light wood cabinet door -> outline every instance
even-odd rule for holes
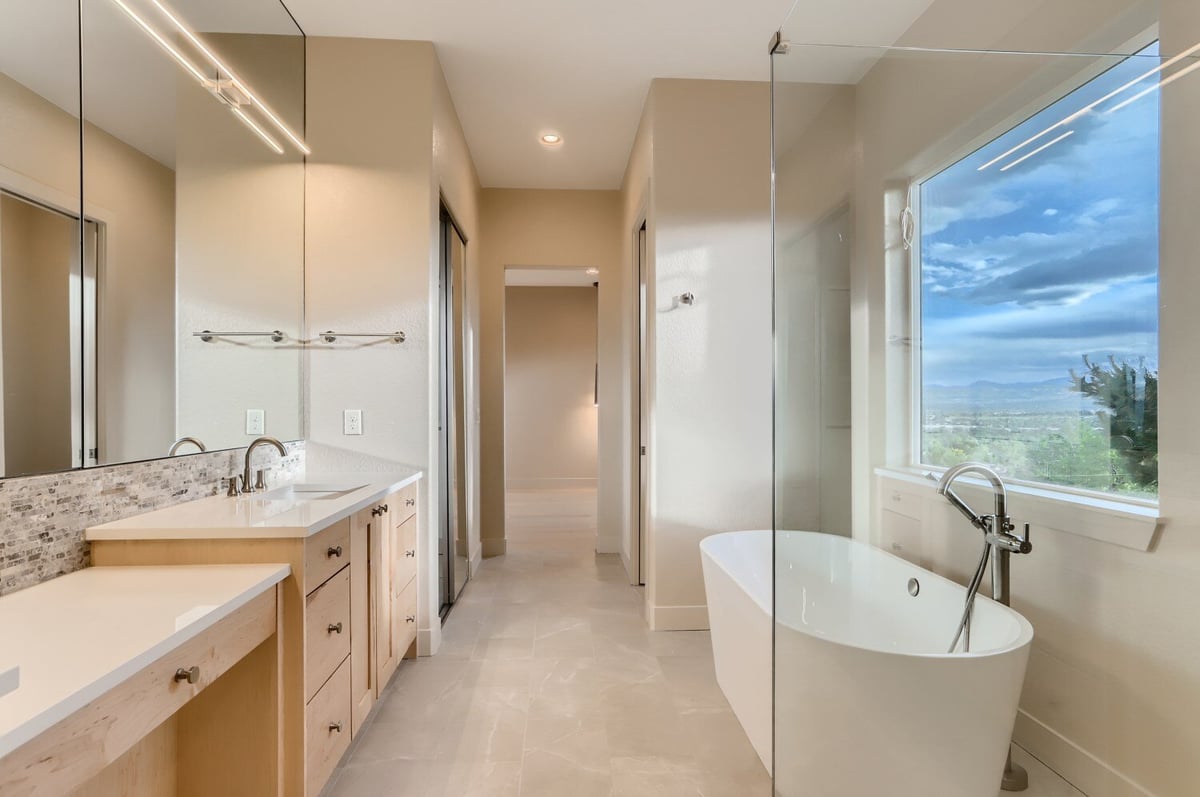
[[[377,699],[398,667],[399,658],[396,654],[394,611],[395,603],[393,598],[396,573],[396,547],[393,523],[384,507],[395,501],[393,496],[386,501],[368,510],[371,514],[369,539],[371,548],[369,560],[371,569],[372,627],[375,633],[374,644],[375,691]]]
[[[369,509],[359,512],[350,519],[351,577],[351,625],[350,629],[351,653],[352,735],[356,735],[369,714],[375,700],[376,687],[373,654],[374,633],[371,608],[370,559],[370,536],[371,514]]]

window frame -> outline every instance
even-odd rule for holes
[[[1073,79],[1056,87],[972,139],[970,143],[943,159],[939,159],[937,165],[907,180],[905,206],[912,215],[912,241],[907,247],[908,282],[907,329],[910,348],[908,363],[907,449],[905,466],[892,470],[897,474],[942,474],[947,467],[928,464],[923,461],[923,434],[924,412],[923,389],[923,286],[921,189],[923,184],[952,168],[980,149],[997,140],[1107,72],[1161,39],[1156,25],[1131,39],[1120,49],[1130,51],[1120,61],[1099,69],[1093,66],[1082,71]],[[1017,487],[1019,491],[1045,498],[1057,496],[1072,504],[1125,505],[1134,510],[1157,512],[1160,502],[1158,496],[1152,499],[1024,479],[1005,477],[1005,485]],[[1161,352],[1161,310],[1155,318]]]

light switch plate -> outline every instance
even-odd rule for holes
[[[265,414],[264,410],[258,409],[248,409],[246,412],[246,435],[261,435],[265,434]]]
[[[358,409],[350,409],[344,410],[343,427],[343,434],[349,436],[358,436],[363,434],[362,410]]]

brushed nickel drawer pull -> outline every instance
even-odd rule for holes
[[[327,558],[341,558],[343,551],[342,546],[338,545],[329,547],[327,551]]]
[[[193,666],[190,668],[179,668],[174,675],[175,682],[186,682],[190,684],[196,684],[200,679],[200,670],[199,666]]]
[[[329,724],[329,731],[332,733],[341,733],[343,729],[343,724],[340,722],[333,722]]]
[[[327,628],[328,633],[332,634],[334,633],[341,634],[343,629],[343,625],[341,621],[329,624]]]

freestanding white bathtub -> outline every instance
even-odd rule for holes
[[[965,588],[884,551],[843,537],[807,532],[777,531],[774,569],[771,531],[748,531],[711,535],[700,544],[718,682],[768,770],[773,768],[779,797],[994,797],[998,792],[1034,631],[1023,616],[980,595],[973,616],[970,653],[946,654],[964,607]],[[778,625],[771,618],[772,572],[776,573]],[[910,596],[910,578],[918,581],[919,594]],[[772,768],[772,706],[776,763]]]

